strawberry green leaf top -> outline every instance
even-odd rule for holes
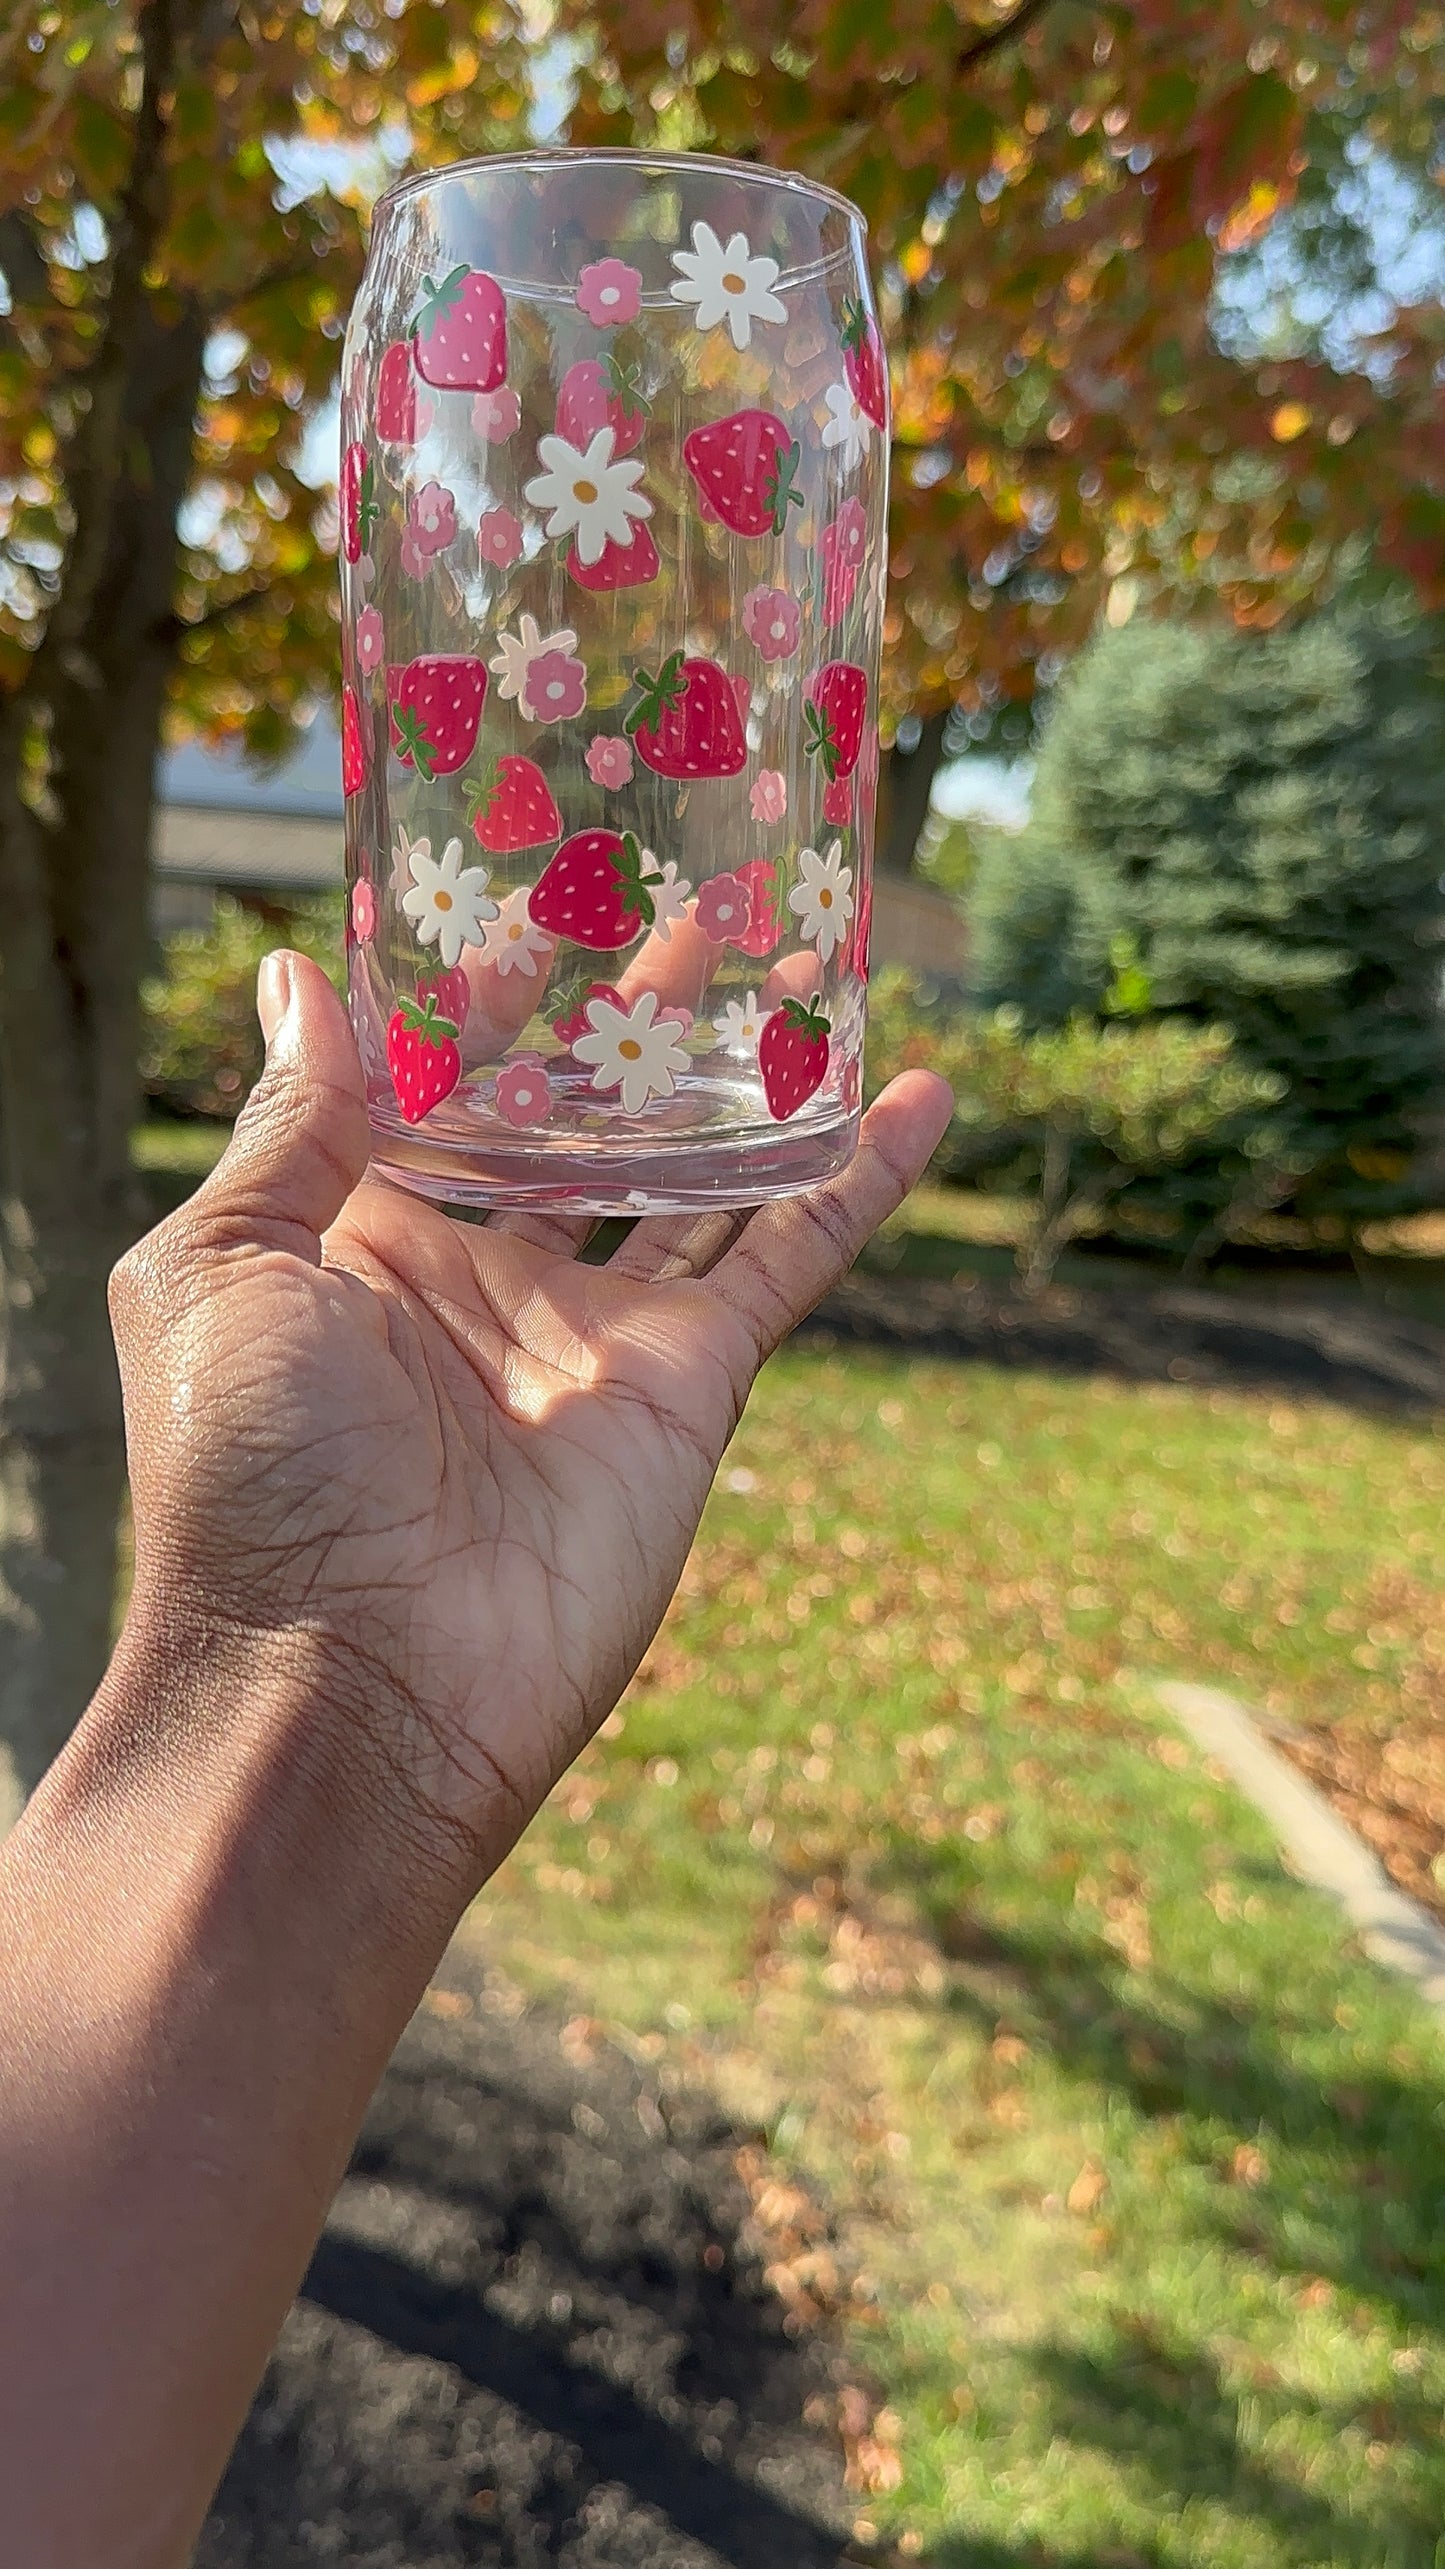
[[[438,1042],[457,1039],[459,1032],[458,1024],[441,1013],[436,992],[429,989],[416,999],[403,995],[398,995],[395,1012],[409,1032],[425,1042]]]
[[[433,773],[434,753],[430,735],[415,707],[397,705],[393,710],[394,749],[404,764],[408,761],[414,765],[417,775],[430,782]]]
[[[838,754],[833,730],[826,713],[817,705],[809,700],[804,706],[805,734],[805,754],[819,757],[826,778],[831,782],[838,773]]]
[[[860,299],[849,298],[844,301],[842,308],[840,336],[844,350],[857,350],[866,344],[869,336],[869,320]]]
[[[411,323],[409,336],[430,339],[439,323],[455,312],[461,303],[467,280],[472,271],[463,263],[456,266],[438,282],[426,273],[422,279],[422,297]]]
[[[639,690],[639,700],[624,718],[624,731],[633,735],[642,725],[655,730],[666,713],[675,712],[682,701],[686,683],[682,674],[684,654],[679,649],[668,656],[655,676],[640,667],[632,672],[633,683]]]
[[[831,1031],[831,1020],[822,1008],[822,991],[816,991],[808,1002],[789,995],[780,1002],[780,1013],[784,1021],[810,1042],[828,1036]]]

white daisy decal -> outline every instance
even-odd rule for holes
[[[657,1023],[658,993],[648,989],[631,1009],[596,996],[585,1005],[589,1031],[573,1041],[573,1058],[593,1067],[592,1087],[597,1090],[620,1089],[624,1113],[638,1115],[652,1097],[670,1097],[688,1062],[675,1021]]]
[[[633,544],[634,522],[652,515],[652,503],[635,487],[644,473],[641,459],[631,456],[614,461],[615,431],[609,423],[598,429],[584,450],[553,433],[541,437],[537,452],[544,471],[525,485],[524,496],[536,509],[549,511],[544,529],[549,540],[573,536],[579,561],[585,566],[598,563],[608,542],[627,550]]]
[[[663,864],[659,878],[648,877],[648,888],[653,907],[653,930],[663,944],[670,942],[671,928],[676,921],[686,916],[688,899],[692,886],[686,878],[680,879],[676,862],[669,859]],[[643,850],[643,863],[650,866],[656,862],[650,851]]]
[[[844,466],[851,469],[861,463],[868,443],[872,424],[847,383],[835,383],[825,388],[824,401],[830,415],[821,432],[821,442],[825,449],[837,448]]]
[[[422,852],[426,842],[414,842],[410,850],[411,888],[404,894],[401,906],[423,944],[437,944],[443,966],[449,970],[457,964],[464,945],[482,946],[487,924],[497,916],[497,904],[486,894],[490,871],[484,866],[462,867],[463,846],[459,837],[449,840],[439,861]]]
[[[767,255],[753,255],[745,235],[736,231],[724,246],[708,224],[698,221],[692,227],[693,250],[673,252],[673,265],[681,272],[669,289],[672,299],[695,306],[695,327],[703,334],[725,323],[739,352],[750,344],[753,321],[785,321],[787,308],[773,289],[779,274],[779,262]]]
[[[552,941],[528,913],[529,887],[523,886],[504,901],[487,928],[483,943],[483,956],[504,978],[515,970],[530,978],[537,974],[541,960],[551,955]]]
[[[544,637],[533,615],[524,613],[520,618],[518,633],[498,632],[498,650],[487,665],[498,681],[498,696],[505,701],[517,700],[526,713],[525,691],[529,671],[536,660],[550,653],[570,654],[576,650],[577,633],[566,627]]]
[[[749,991],[741,1002],[727,1002],[722,1016],[715,1021],[714,1031],[729,1053],[743,1059],[755,1058],[768,1012],[760,1009],[757,992]]]
[[[413,859],[418,856],[430,860],[431,846],[429,838],[425,837],[412,841],[404,828],[399,825],[393,850],[390,886],[393,897],[400,906],[406,893],[413,885]]]
[[[820,963],[826,965],[845,938],[853,913],[852,868],[842,863],[842,842],[835,839],[823,855],[806,846],[799,853],[800,882],[788,894],[788,905],[798,917],[802,935],[816,947]]]

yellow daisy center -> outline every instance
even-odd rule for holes
[[[721,281],[724,290],[730,294],[740,294],[746,291],[746,277],[733,269],[723,273]]]
[[[633,1038],[623,1038],[618,1045],[618,1051],[621,1058],[628,1061],[636,1061],[642,1057],[642,1045]]]
[[[444,912],[449,911],[453,905],[453,896],[445,890],[437,890],[434,894],[434,905],[437,910]]]
[[[824,886],[819,892],[819,906],[825,909],[831,907],[833,898],[831,890]]]
[[[580,504],[589,505],[598,499],[598,490],[595,484],[585,478],[577,480],[574,484],[574,497]]]

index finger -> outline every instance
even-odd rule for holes
[[[808,1193],[765,1204],[753,1216],[737,1241],[694,1289],[720,1303],[741,1324],[752,1342],[755,1363],[761,1364],[849,1268],[869,1238],[916,1184],[948,1126],[954,1100],[946,1082],[932,1072],[913,1068],[892,1081],[865,1115],[856,1156],[838,1176]]]

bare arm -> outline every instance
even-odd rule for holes
[[[576,1264],[577,1235],[533,1221],[464,1228],[363,1179],[366,1121],[345,1017],[319,973],[289,957],[264,990],[268,1070],[214,1179],[122,1265],[116,1301],[138,1538],[132,1612],[101,1696],[0,1855],[0,2469],[7,2557],[29,2569],[169,2569],[185,2560],[350,2148],[368,2095],[461,1910],[616,1699],[666,1608],[715,1467],[760,1360],[839,1272],[921,1169],[949,1111],[942,1084],[913,1073],[876,1106],[855,1168],[815,1198],[758,1213],[735,1240],[720,1222],[643,1225],[606,1269]]]

